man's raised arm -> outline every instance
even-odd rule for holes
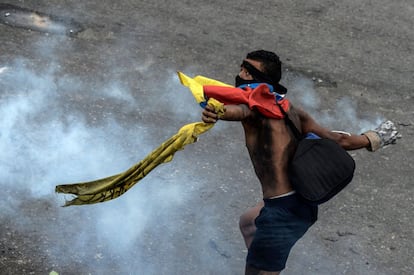
[[[295,112],[298,113],[300,120],[302,129],[302,133],[314,133],[323,138],[327,138],[335,141],[342,147],[347,150],[352,150],[364,148],[368,149],[370,151],[375,151],[384,146],[390,144],[394,144],[400,136],[393,122],[389,121],[383,122],[377,128],[365,132],[359,135],[344,133],[346,132],[341,133],[327,129],[318,124],[308,113],[300,109],[295,109]]]

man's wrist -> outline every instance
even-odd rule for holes
[[[381,140],[380,136],[374,131],[370,130],[363,133],[361,134],[365,136],[366,136],[369,141],[370,144],[368,148],[367,148],[368,150],[373,152],[381,148]]]

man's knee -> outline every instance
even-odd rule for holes
[[[248,215],[244,214],[240,216],[239,221],[239,226],[241,233],[250,231],[255,228],[254,219]]]
[[[256,230],[255,221],[255,220],[259,214],[260,210],[263,206],[262,202],[259,203],[259,204],[254,207],[251,208],[241,215],[239,219],[239,228],[243,235],[248,234],[252,234]]]

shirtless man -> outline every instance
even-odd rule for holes
[[[279,274],[285,267],[289,252],[298,239],[302,237],[304,234],[317,219],[317,206],[309,205],[302,201],[289,182],[288,173],[288,164],[296,148],[295,138],[283,119],[268,118],[263,115],[256,109],[244,104],[238,105],[225,105],[225,113],[219,117],[211,106],[206,106],[202,113],[202,120],[207,123],[215,123],[218,119],[230,121],[241,121],[245,134],[245,142],[256,174],[261,184],[263,199],[260,203],[243,214],[240,219],[240,228],[248,250],[245,274]],[[260,50],[249,53],[244,60],[239,73],[236,77],[236,87],[254,86],[257,82],[271,84],[282,99],[286,89],[278,83],[281,76],[281,63],[277,55],[272,52]],[[381,136],[374,131],[370,131],[362,135],[349,135],[333,132],[321,126],[307,113],[289,103],[287,108],[289,117],[303,133],[314,133],[321,137],[332,139],[348,150],[363,148],[375,150],[385,143],[381,141]]]

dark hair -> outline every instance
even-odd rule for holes
[[[274,83],[278,83],[280,81],[281,77],[282,70],[281,66],[282,64],[279,58],[280,57],[273,52],[272,52],[264,50],[256,50],[258,51],[254,51],[247,54],[246,58],[261,62],[263,66],[264,72],[267,76],[271,78]]]

